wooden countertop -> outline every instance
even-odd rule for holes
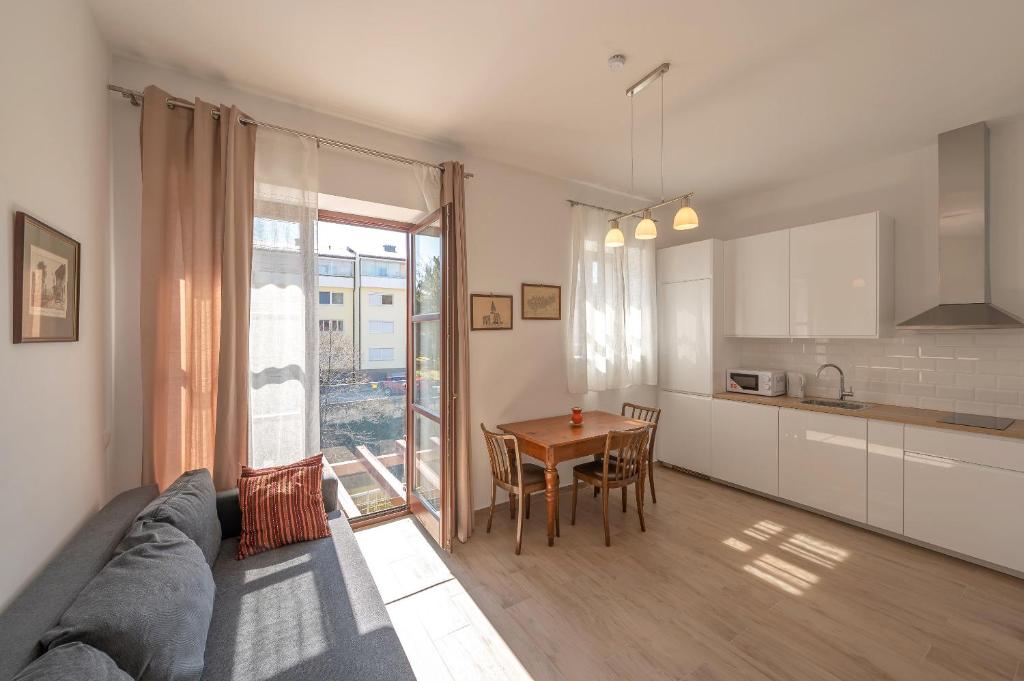
[[[870,403],[868,408],[856,411],[813,405],[802,404],[800,399],[786,396],[771,397],[739,393],[722,392],[714,394],[714,398],[728,400],[841,415],[858,418],[873,419],[940,429],[945,429],[991,436],[1024,440],[1024,420],[1017,420],[1004,431],[944,423],[938,421],[949,412],[908,407]],[[855,398],[850,401],[860,401]]]

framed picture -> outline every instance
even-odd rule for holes
[[[556,285],[528,284],[523,282],[521,300],[521,314],[523,320],[561,320],[561,287]]]
[[[513,326],[513,296],[509,295],[481,294],[471,294],[471,330],[510,330]]]
[[[79,337],[80,243],[23,212],[16,212],[14,233],[13,314],[14,343],[76,341]]]

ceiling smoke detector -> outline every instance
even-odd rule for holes
[[[608,58],[608,66],[611,71],[618,71],[622,69],[625,65],[626,59],[622,54],[616,54]]]

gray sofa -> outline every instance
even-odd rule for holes
[[[215,591],[205,646],[201,681],[285,681],[315,679],[412,681],[415,677],[346,518],[340,513],[337,492],[338,480],[326,465],[323,488],[332,537],[280,547],[239,561],[235,559],[242,520],[235,490],[217,494],[216,509],[222,539],[211,569],[195,549],[199,569],[210,569]],[[52,640],[59,621],[64,627],[68,611],[84,607],[79,596],[94,579],[109,564],[137,529],[136,517],[157,497],[155,487],[139,487],[119,495],[93,516],[0,616],[0,681],[11,679],[45,652],[41,639]],[[147,620],[147,611],[129,611],[140,627],[155,626]]]

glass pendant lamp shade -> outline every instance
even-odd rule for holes
[[[617,220],[613,220],[610,228],[605,237],[605,247],[610,248],[624,247],[624,235]]]
[[[676,213],[673,222],[673,228],[676,230],[688,230],[697,228],[699,225],[699,220],[697,214],[689,204],[689,199],[686,199],[684,203]]]
[[[657,229],[656,224],[651,217],[650,211],[644,211],[643,218],[636,226],[634,235],[637,240],[649,240],[657,237]]]

